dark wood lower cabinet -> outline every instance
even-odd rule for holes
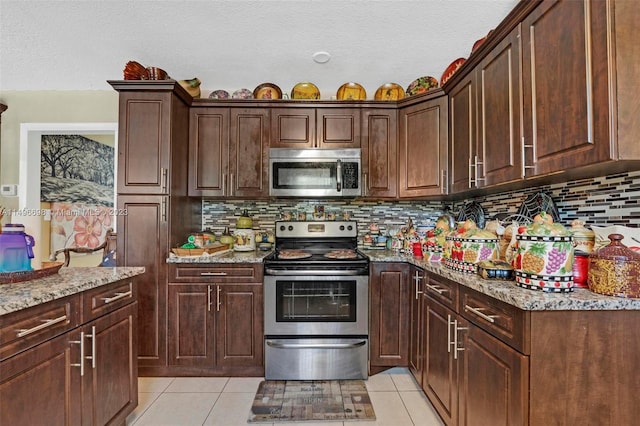
[[[95,426],[124,424],[127,417],[138,404],[137,367],[137,317],[136,288],[129,280],[71,296],[63,300],[49,302],[45,304],[13,313],[1,318],[0,329],[6,333],[0,343],[0,425],[82,425]],[[80,306],[96,290],[113,300],[113,307],[104,301],[103,313],[97,317],[88,311],[82,312],[82,320],[74,318],[73,310],[67,321],[54,322],[67,327],[67,331],[52,337],[48,335],[55,327],[34,327],[27,331],[16,325],[26,318],[43,314],[51,320],[48,314],[65,305]],[[118,292],[124,286],[132,290],[127,297]],[[15,339],[12,335],[16,330],[20,331]],[[28,346],[21,345],[19,340],[23,340]]]

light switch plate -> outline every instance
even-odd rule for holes
[[[13,196],[17,196],[18,185],[16,184],[4,184],[0,185],[0,195],[8,197]]]

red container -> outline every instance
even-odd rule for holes
[[[573,274],[573,279],[575,287],[582,288],[588,288],[588,280],[589,258],[589,254],[574,253]]]
[[[415,242],[413,243],[412,244],[412,250],[415,257],[423,257],[422,246],[420,242]]]

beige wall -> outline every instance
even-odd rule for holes
[[[0,183],[19,183],[19,173],[20,123],[49,123],[118,122],[118,93],[114,91],[8,91],[0,92],[0,103],[7,105],[8,109],[2,114],[1,123],[0,173]],[[17,197],[0,197],[0,205],[9,208],[18,208],[18,203]]]

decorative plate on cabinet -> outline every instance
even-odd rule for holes
[[[268,99],[266,100],[275,99],[282,99],[282,92],[280,88],[276,85],[271,83],[262,83],[256,87],[253,91],[253,97],[256,99]]]
[[[209,94],[209,98],[212,99],[228,99],[230,98],[230,94],[227,91],[223,90],[215,90]]]
[[[244,88],[234,91],[232,95],[232,99],[254,99],[253,92],[248,89]]]
[[[405,92],[403,88],[399,85],[395,83],[386,83],[379,87],[375,93],[374,100],[393,101],[401,99],[405,97]]]
[[[551,214],[554,222],[560,222],[559,212],[551,196],[543,192],[539,192],[529,196],[523,203],[518,210],[518,214],[533,219],[538,214],[543,211],[547,213]]]
[[[457,219],[458,222],[462,222],[468,219],[473,220],[480,229],[484,229],[486,222],[486,215],[483,207],[478,203],[473,201],[464,204],[459,213]]]
[[[453,75],[461,66],[465,63],[466,59],[461,57],[455,60],[446,68],[441,77],[440,82],[440,86],[443,86]]]
[[[437,88],[439,84],[437,79],[431,76],[424,76],[417,79],[410,83],[406,90],[406,94],[410,96],[427,92],[429,90]]]
[[[342,85],[337,91],[336,98],[339,100],[366,100],[366,91],[362,85],[353,82],[349,82]]]
[[[318,88],[313,83],[307,82],[302,82],[297,84],[292,88],[291,93],[291,99],[320,99],[320,92]]]

